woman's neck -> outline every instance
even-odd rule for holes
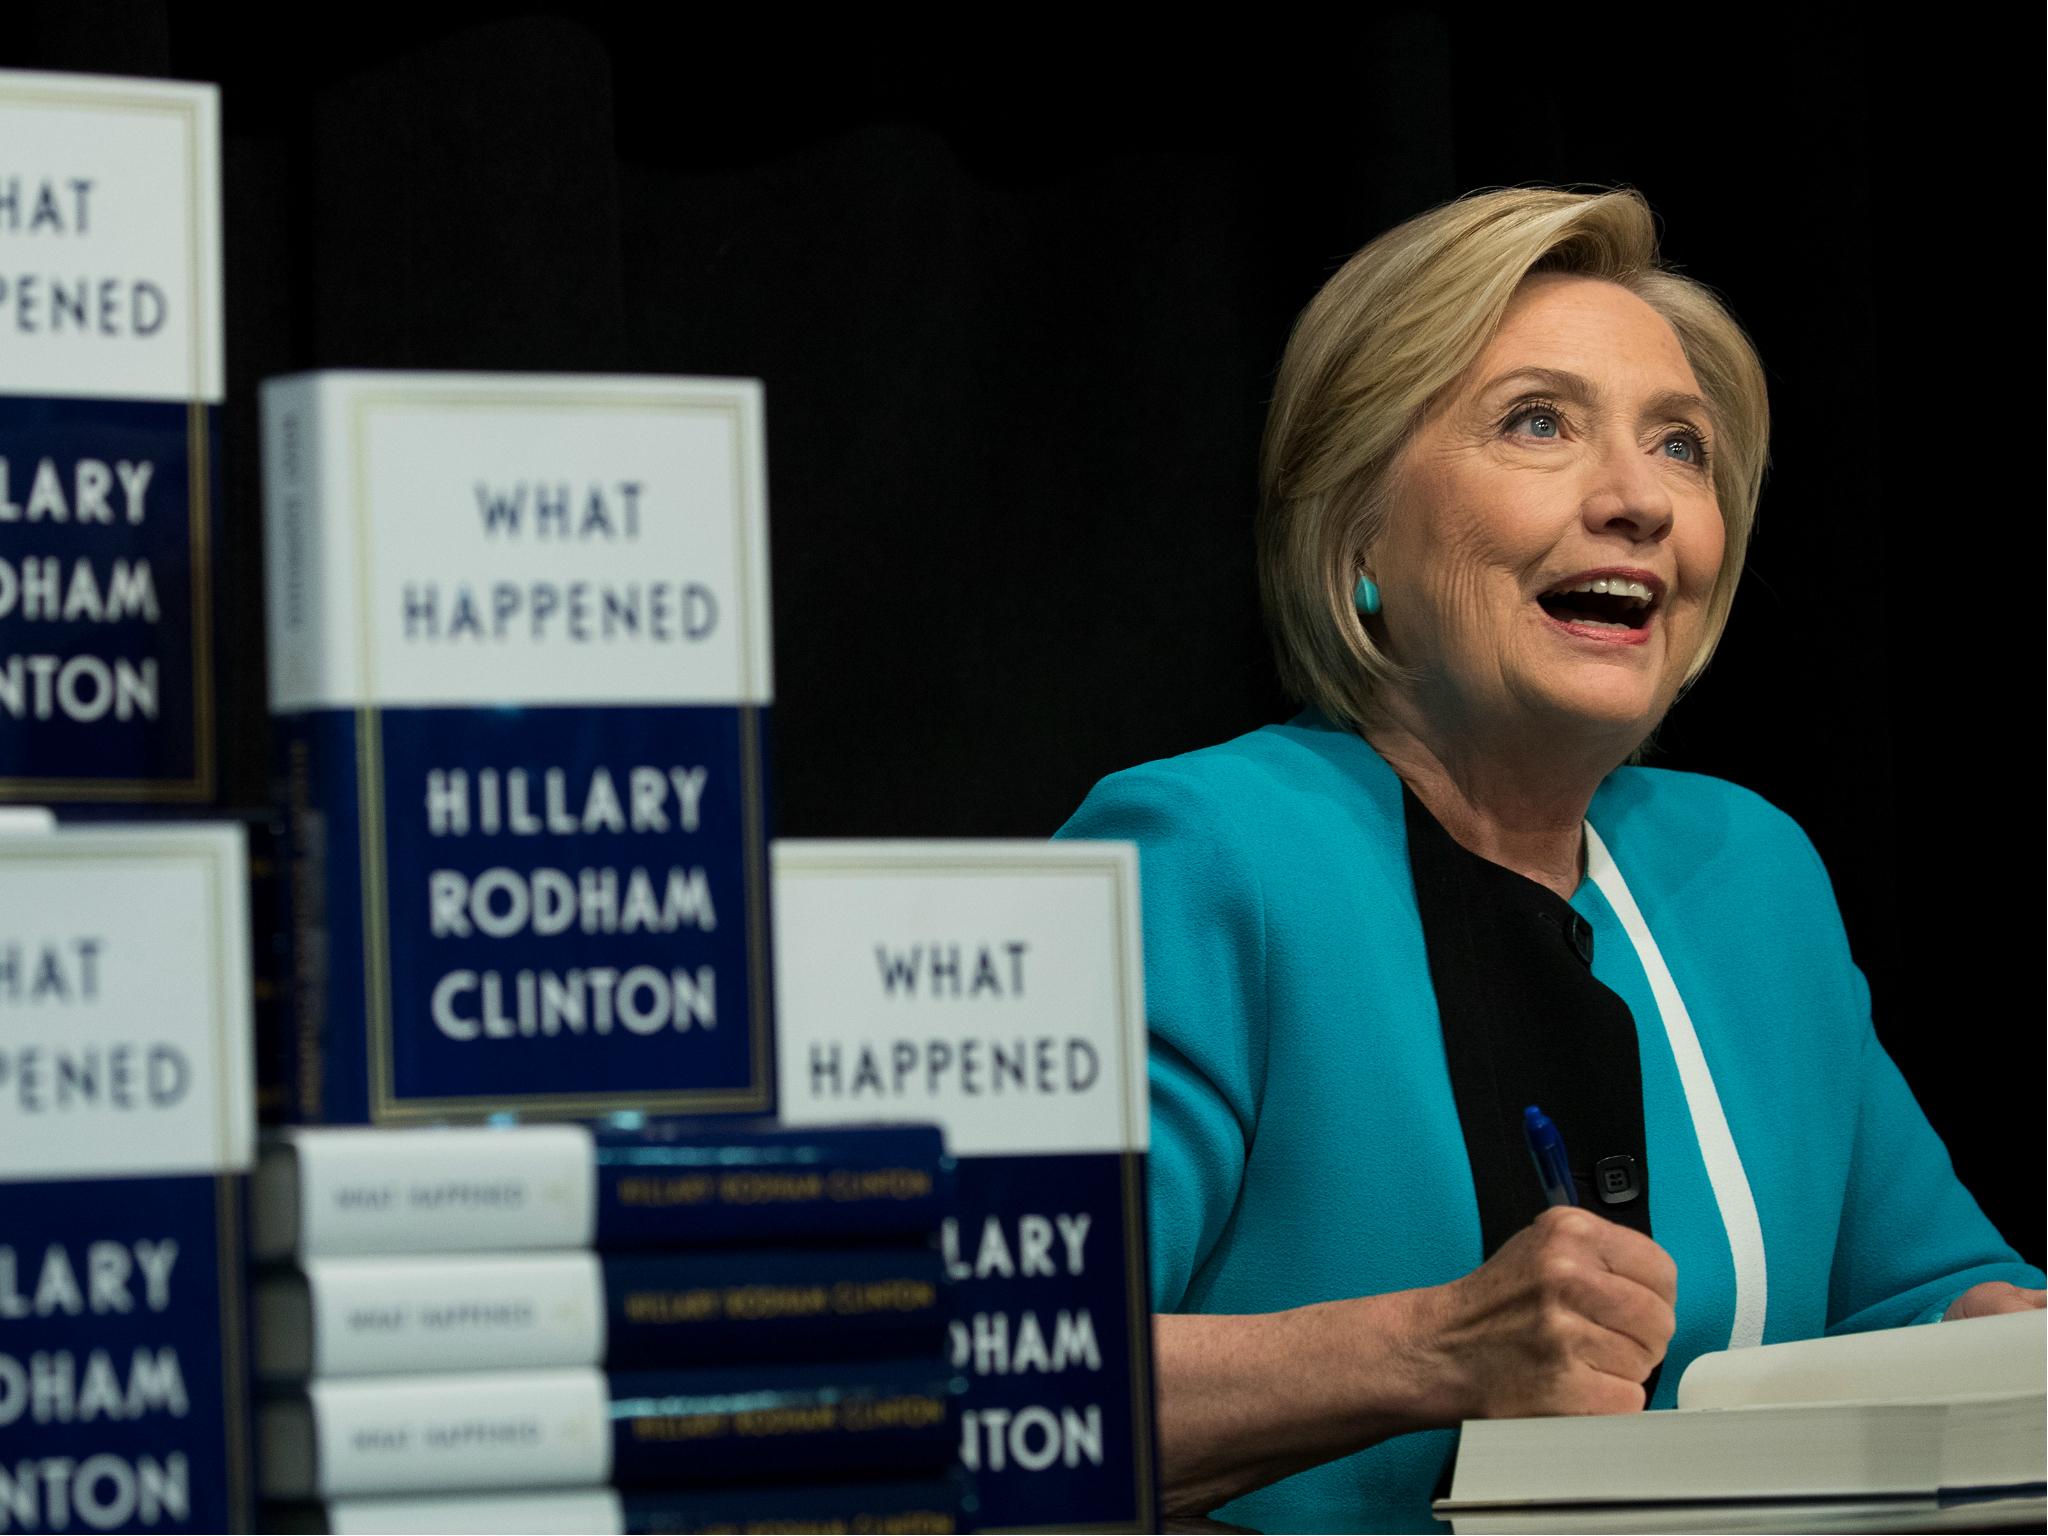
[[[1396,717],[1369,723],[1362,733],[1451,837],[1469,851],[1526,877],[1569,899],[1580,884],[1583,870],[1583,825],[1594,790],[1618,761],[1609,750],[1576,754],[1558,751],[1555,742],[1520,750],[1494,748],[1452,734],[1428,732]]]

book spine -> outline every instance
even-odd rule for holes
[[[734,1122],[732,1128],[651,1119],[632,1131],[559,1126],[398,1129],[375,1132],[311,1128],[288,1132],[265,1156],[295,1160],[286,1210],[258,1198],[256,1240],[259,1256],[332,1257],[557,1248],[647,1249],[706,1243],[758,1243],[821,1238],[870,1241],[928,1238],[951,1208],[953,1169],[934,1126],[893,1126],[787,1130],[756,1122]]]
[[[590,1132],[576,1126],[531,1126],[493,1130],[398,1129],[375,1132],[305,1130],[287,1133],[264,1148],[252,1234],[258,1257],[310,1257],[587,1247],[592,1241],[594,1169]]]
[[[272,701],[312,698],[332,689],[320,668],[330,649],[324,638],[330,565],[326,542],[347,543],[327,525],[345,510],[322,498],[334,455],[324,440],[315,379],[305,376],[265,380],[261,389],[261,444],[265,531],[265,606],[270,694]]]
[[[950,1461],[952,1376],[933,1363],[893,1361],[606,1375],[595,1371],[506,1372],[310,1383],[303,1398],[266,1403],[261,1418],[263,1493],[276,1500],[515,1487],[664,1486],[782,1478],[796,1468],[817,1477],[938,1474]]]
[[[366,1039],[360,1023],[366,1003],[362,950],[364,927],[359,885],[361,858],[356,788],[355,721],[347,715],[277,716],[273,728],[279,799],[284,808],[282,836],[286,1005],[273,1017],[279,1038],[262,1055],[277,1076],[258,1085],[263,1098],[278,1105],[278,1118],[288,1123],[348,1122],[367,1118],[369,1067]]]
[[[612,1471],[606,1378],[594,1369],[546,1372],[499,1372],[310,1384],[306,1398],[268,1401],[259,1411],[261,1489],[266,1498],[342,1497],[355,1494],[451,1491],[512,1486],[567,1487],[610,1482]]]
[[[958,1530],[965,1490],[960,1482],[942,1479],[919,1482],[867,1482],[816,1485],[793,1482],[748,1487],[658,1491],[589,1489],[504,1494],[334,1500],[323,1506],[280,1506],[267,1511],[271,1528],[346,1536],[473,1536],[578,1532],[688,1536],[743,1532],[859,1532],[885,1536],[941,1536]]]
[[[938,1474],[951,1465],[955,1447],[954,1399],[961,1382],[936,1359],[733,1367],[694,1373],[646,1372],[612,1378],[613,1480],[621,1486],[656,1487],[675,1483],[763,1481],[791,1476],[794,1468],[813,1478]]]
[[[740,1242],[784,1238],[873,1239],[929,1236],[952,1209],[956,1177],[941,1134],[933,1125],[911,1125],[794,1129],[761,1126],[745,1137],[712,1137],[679,1121],[654,1121],[635,1132],[596,1132],[598,1244],[610,1247],[660,1246],[684,1238],[693,1242]]]
[[[937,1251],[906,1246],[894,1248],[822,1247],[629,1256],[576,1253],[308,1261],[302,1275],[269,1277],[257,1289],[259,1368],[273,1380],[306,1373],[327,1378],[494,1369],[686,1367],[726,1362],[938,1355],[945,1335]],[[310,1326],[311,1354],[302,1367],[292,1323],[303,1315]]]
[[[344,510],[323,492],[336,451],[324,438],[315,382],[307,377],[265,381],[262,391],[267,646],[273,709],[274,799],[283,809],[281,837],[285,1004],[274,1020],[280,1037],[258,1056],[268,1070],[258,1093],[284,1123],[356,1122],[368,1118],[370,1065],[361,1021],[367,1005],[357,718],[350,712],[277,711],[279,700],[316,696],[333,685],[323,668],[334,648],[325,639],[328,588],[353,551],[332,524]]]

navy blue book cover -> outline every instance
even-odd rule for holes
[[[208,802],[217,793],[213,554],[219,545],[219,413],[222,391],[216,90],[210,86],[0,71],[0,142],[7,150],[0,190],[0,422],[0,799],[118,805]]]
[[[949,1360],[969,1381],[961,1412],[960,1464],[983,1494],[972,1529],[1073,1526],[1079,1511],[1101,1511],[1103,1521],[1147,1528],[1153,1508],[1151,1345],[1142,1153],[963,1156],[959,1164],[960,1214],[944,1229],[944,1253],[949,1279]]]
[[[249,1530],[253,1489],[245,1257],[246,1176],[254,1140],[242,840],[236,826],[68,829],[0,838],[0,1214],[0,1525],[12,1530]]]
[[[240,1209],[245,1182],[237,1177],[200,1175],[0,1183],[0,1501],[6,1529],[57,1531],[153,1530],[198,1532],[251,1529],[250,1413]]]
[[[769,668],[759,387],[747,381],[336,373],[272,381],[264,389],[272,702],[278,721],[293,951],[288,1036],[278,1059],[290,1117],[307,1123],[416,1123],[500,1114],[591,1118],[619,1109],[705,1114],[771,1112],[773,1086],[767,869]]]

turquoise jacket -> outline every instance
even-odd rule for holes
[[[1134,768],[1102,780],[1058,836],[1132,840],[1140,847],[1151,1086],[1150,1219],[1153,1305],[1162,1312],[1252,1313],[1453,1281],[1482,1262],[1477,1206],[1448,1071],[1407,857],[1400,781],[1370,745],[1312,712],[1212,748]],[[1720,780],[1655,769],[1621,768],[1603,782],[1588,812],[1683,999],[1753,1200],[1762,1266],[1746,1286],[1767,1342],[1936,1320],[1959,1292],[1987,1278],[2042,1285],[1981,1213],[1872,1028],[1868,988],[1854,964],[1823,864],[1797,824],[1754,794]],[[1690,1359],[1729,1346],[1736,1313],[1736,1259],[1656,996],[1616,912],[1589,877],[1571,900],[1595,931],[1594,975],[1626,1000],[1638,1025],[1654,1234],[1678,1265],[1677,1327],[1653,1406],[1668,1407]],[[1428,1500],[1455,1446],[1452,1430],[1406,1435],[1252,1493],[1216,1512],[1221,1519],[1272,1530],[1426,1526]]]

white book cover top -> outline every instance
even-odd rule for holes
[[[218,403],[223,397],[218,120],[218,89],[211,84],[0,70],[0,378],[0,395]]]
[[[762,389],[755,380],[497,374],[324,372],[267,381],[265,395],[273,707],[283,711],[367,706],[765,704],[772,700]]]
[[[0,838],[0,1180],[87,1179],[246,1172],[253,1156],[254,1121],[246,860],[241,829],[231,824],[172,827],[79,827]]]

